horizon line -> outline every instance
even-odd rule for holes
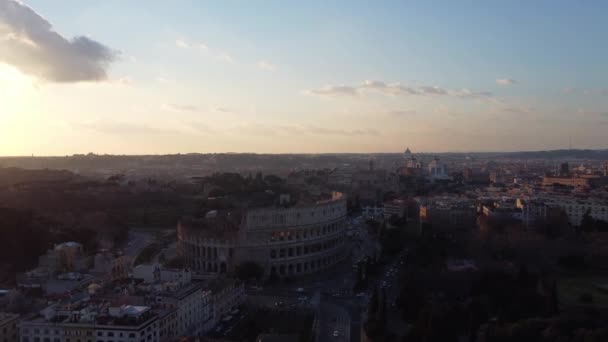
[[[231,151],[223,152],[185,152],[163,153],[126,154],[98,153],[94,152],[80,153],[76,153],[69,155],[34,155],[0,155],[0,158],[59,158],[94,155],[95,156],[109,156],[132,157],[155,156],[201,155],[227,154],[240,155],[320,155],[363,155],[386,154],[403,154],[405,150],[397,152],[284,152],[280,153],[268,152],[235,152]],[[522,150],[500,151],[495,150],[481,151],[430,151],[412,152],[412,154],[470,154],[493,153],[501,154],[518,153],[558,152],[564,152],[569,151],[573,152],[588,151],[608,151],[608,148],[594,148],[574,149],[565,148],[561,149],[535,150]]]

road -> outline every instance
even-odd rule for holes
[[[321,321],[319,341],[324,342],[336,341],[341,342],[347,342],[351,341],[351,320],[350,313],[342,307],[327,301],[322,301],[319,312]]]
[[[128,235],[128,239],[126,244],[123,249],[125,255],[131,258],[131,263],[133,263],[137,256],[143,249],[154,241],[154,235],[144,232],[130,230]]]
[[[356,275],[352,265],[366,256],[373,257],[380,251],[376,238],[369,235],[365,223],[360,219],[354,219],[350,221],[353,239],[347,242],[347,247],[351,252],[350,258],[332,268],[319,273],[298,279],[290,283],[267,285],[262,288],[247,288],[248,299],[252,304],[269,307],[306,307],[316,309],[320,316],[319,341],[350,341],[359,342],[361,338],[361,329],[368,300],[375,286],[380,289],[384,286],[387,296],[387,303],[390,308],[389,315],[400,316],[396,309],[390,306],[395,300],[398,294],[398,272],[400,264],[404,257],[405,252],[383,268],[375,278],[370,278],[368,291],[360,295],[353,293],[353,289]]]

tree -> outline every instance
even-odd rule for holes
[[[20,292],[16,290],[11,290],[7,295],[5,301],[5,307],[8,312],[17,313],[21,314],[30,311],[30,304],[25,296]]]
[[[244,281],[252,279],[258,280],[262,278],[264,273],[264,268],[258,264],[252,261],[246,261],[237,266],[236,270],[236,274],[238,278]]]
[[[378,292],[377,288],[374,288],[374,290],[368,304],[368,320],[373,319],[376,317],[379,309],[379,303]]]

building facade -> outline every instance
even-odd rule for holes
[[[237,218],[219,217],[213,228],[200,229],[193,225],[178,224],[178,244],[180,252],[186,259],[190,267],[195,271],[203,273],[223,273],[233,271],[238,264],[247,261],[254,262],[263,267],[265,276],[275,276],[282,277],[309,274],[329,267],[344,259],[348,254],[345,246],[346,238],[346,221],[347,209],[346,196],[338,192],[334,192],[329,199],[321,200],[307,204],[301,203],[288,207],[281,206],[248,210]]]
[[[0,342],[18,342],[18,332],[17,325],[20,316],[17,314],[0,312]]]
[[[104,307],[92,304],[70,303],[66,305],[56,304],[42,311],[42,315],[20,322],[19,327],[21,342],[159,342],[158,316],[151,311],[150,307],[138,306]]]
[[[464,201],[430,201],[420,205],[419,212],[419,216],[420,224],[428,224],[435,230],[443,230],[447,231],[456,230],[465,230],[475,227],[477,215],[475,206]]]
[[[516,201],[516,205],[521,211],[521,215],[522,221],[525,226],[531,226],[535,224],[539,221],[545,220],[547,217],[547,206],[543,200],[518,198]]]
[[[569,222],[572,226],[580,226],[583,220],[584,215],[587,213],[594,219],[608,222],[608,202],[597,200],[584,200],[572,198],[561,198],[557,197],[546,200],[546,204],[551,207],[563,209],[562,210],[567,214]]]

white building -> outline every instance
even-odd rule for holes
[[[211,299],[211,292],[204,287],[202,283],[195,283],[182,287],[175,291],[156,293],[154,306],[168,310],[177,310],[176,323],[176,331],[177,336],[195,336],[206,332],[209,328],[209,323],[213,317],[213,309]]]
[[[547,206],[543,200],[531,199],[518,198],[516,201],[516,205],[521,211],[521,219],[523,223],[527,226],[534,225],[538,220],[542,220],[546,219],[547,215]]]
[[[190,284],[192,281],[192,272],[188,269],[174,269],[161,267],[158,263],[153,264],[141,264],[133,268],[132,274],[132,278],[137,279],[141,279],[146,283],[165,282],[178,283],[180,286]]]
[[[59,303],[52,305],[41,311],[40,315],[20,322],[19,327],[21,342],[159,342],[158,316],[151,311],[150,307],[144,306],[127,306],[112,307],[103,303],[99,304],[90,303],[85,301]]]
[[[569,221],[572,226],[580,226],[584,216],[588,211],[591,217],[597,220],[608,221],[608,203],[600,200],[584,200],[567,197],[555,197],[545,200],[546,204],[552,207],[561,208],[567,214]]]
[[[211,287],[212,317],[210,326],[214,326],[220,322],[222,318],[229,316],[233,311],[234,313],[245,300],[245,293],[244,284],[228,279],[218,278],[211,282],[210,287]]]
[[[449,179],[448,173],[446,168],[443,162],[441,162],[439,158],[435,158],[428,164],[427,168],[428,172],[428,177],[433,180],[448,179]]]

